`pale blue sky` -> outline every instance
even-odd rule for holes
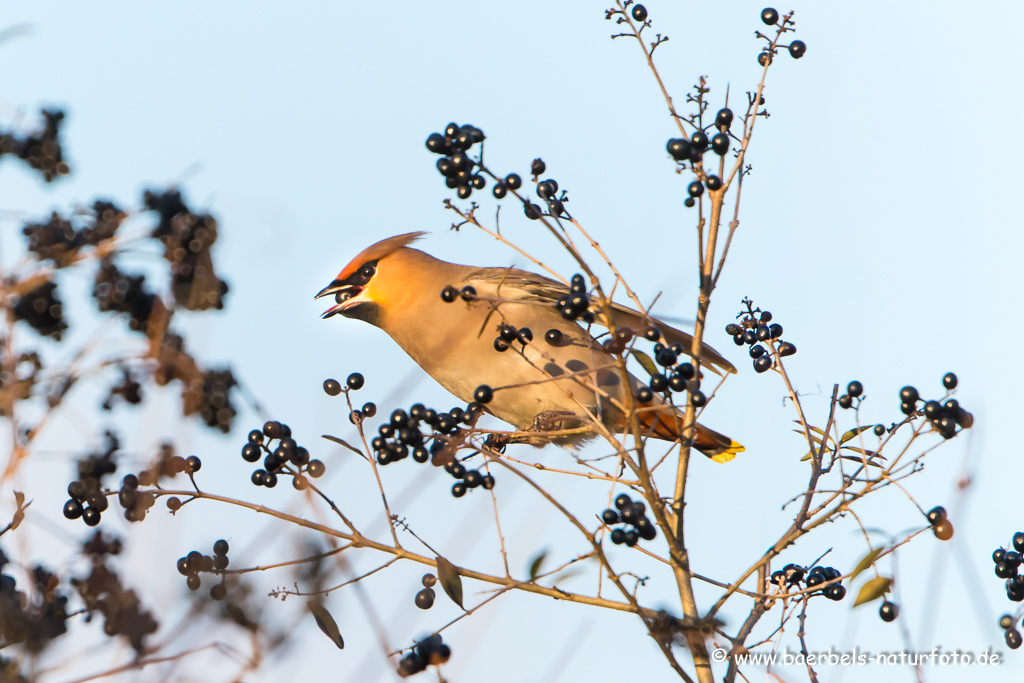
[[[0,6],[0,27],[29,23],[32,34],[0,44],[0,122],[49,103],[66,107],[71,178],[47,187],[6,160],[0,164],[0,208],[38,215],[101,195],[136,206],[143,188],[181,179],[189,203],[215,213],[223,229],[215,253],[231,289],[225,314],[190,321],[196,352],[212,361],[229,359],[262,403],[325,456],[318,434],[351,432],[338,404],[318,390],[322,379],[359,369],[369,380],[363,395],[380,403],[454,405],[383,333],[355,321],[321,321],[312,297],[358,250],[382,237],[418,229],[433,233],[421,246],[442,259],[486,265],[526,264],[509,250],[471,229],[451,234],[446,190],[422,141],[451,120],[485,130],[489,166],[523,174],[538,154],[572,199],[571,207],[645,300],[663,290],[661,313],[690,318],[695,308],[693,212],[682,208],[685,186],[663,150],[675,130],[635,43],[611,40],[602,3],[152,3],[7,2]],[[771,310],[799,351],[788,366],[813,418],[824,423],[831,384],[860,379],[869,397],[862,411],[867,422],[896,420],[899,388],[908,382],[936,396],[945,371],[960,374],[959,400],[978,418],[974,432],[941,448],[911,489],[926,508],[943,502],[953,513],[958,535],[950,546],[925,538],[900,555],[902,611],[917,648],[1006,649],[994,621],[1009,605],[987,555],[1020,528],[1019,362],[1012,358],[1022,331],[1018,308],[1020,110],[1019,3],[991,3],[975,13],[952,3],[806,3],[794,7],[808,55],[798,62],[780,54],[765,91],[771,118],[760,122],[749,156],[755,171],[744,186],[741,225],[713,303],[709,341],[741,367],[707,413],[705,422],[745,443],[749,450],[729,466],[697,462],[691,474],[688,538],[696,571],[725,580],[739,573],[788,523],[778,508],[807,478],[779,379],[755,374],[722,330],[745,295]],[[636,619],[514,595],[451,631],[451,681],[673,680]],[[648,3],[655,29],[672,37],[655,55],[679,107],[698,76],[707,74],[716,104],[730,83],[734,98],[756,85],[760,3]],[[288,558],[300,552],[291,530],[207,505],[172,521],[154,519],[134,563],[150,562],[150,583],[170,610],[184,601],[173,559],[228,534],[243,564]],[[458,561],[498,569],[499,558],[483,495],[453,502],[446,481],[400,465],[384,472],[393,491],[418,474],[427,490],[400,511]],[[342,590],[329,601],[349,646],[337,653],[306,618],[288,654],[248,680],[271,681],[328,670],[349,681],[391,680],[357,600]],[[499,481],[509,512],[503,524],[517,568],[542,546],[582,552],[584,547],[542,502],[507,477]],[[896,629],[849,602],[811,605],[812,648],[903,649]],[[247,412],[230,439],[191,429],[184,436],[209,465],[206,486],[273,505],[288,505],[290,490],[254,490],[237,452],[256,417]],[[411,603],[421,569],[397,567],[367,587],[397,643],[438,626],[456,614],[446,603],[422,614]],[[335,498],[375,519],[377,496],[362,466],[336,455],[329,488]],[[847,572],[864,550],[846,521],[815,537],[787,561],[806,562],[832,546],[831,563]],[[569,276],[572,264],[511,204],[501,217],[504,232]],[[907,501],[890,491],[864,507],[864,523],[898,531],[921,522]],[[140,451],[173,429],[174,397],[164,396],[130,436]],[[577,510],[598,512],[606,492],[564,481],[552,484]],[[824,678],[907,680],[911,672],[823,670]],[[36,491],[71,471],[62,461],[48,461],[34,477]],[[1019,652],[983,680],[1019,680],[1024,655]],[[651,602],[673,593],[657,565],[640,565],[652,575]],[[268,602],[265,614],[292,619],[302,604]],[[8,264],[20,226],[4,220],[4,263]],[[974,483],[960,504],[954,488],[965,462]],[[965,564],[980,576],[981,604],[964,584]],[[928,670],[928,681],[963,680],[962,670]],[[59,494],[35,511],[59,519]],[[261,587],[288,584],[290,576],[260,576]],[[70,671],[89,674],[102,663],[92,659]],[[487,193],[481,214],[492,222],[494,202]],[[256,534],[273,544],[262,550],[245,542]],[[206,642],[197,634],[177,640],[182,647]],[[68,419],[80,431],[105,425]],[[719,593],[699,588],[705,608]],[[564,655],[571,673],[553,674]]]

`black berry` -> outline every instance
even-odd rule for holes
[[[353,373],[348,376],[346,382],[347,386],[352,390],[357,390],[361,389],[364,385],[365,381],[363,376],[359,373]]]
[[[326,394],[330,396],[336,396],[340,394],[342,390],[341,383],[334,379],[326,379],[323,384],[323,388]]]
[[[644,22],[648,16],[646,8],[642,4],[636,4],[633,8],[631,13],[634,20],[640,22]]]
[[[779,15],[776,9],[770,7],[762,10],[761,15],[762,21],[767,25],[775,25],[778,21]]]

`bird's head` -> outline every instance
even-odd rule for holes
[[[394,280],[396,273],[388,273],[388,262],[399,250],[426,234],[422,232],[413,232],[391,237],[376,243],[365,249],[346,265],[332,282],[316,295],[317,299],[334,294],[336,303],[323,313],[322,318],[328,318],[338,314],[374,323],[380,318],[381,309],[387,302],[388,280]]]

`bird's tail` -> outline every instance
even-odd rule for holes
[[[696,427],[696,437],[693,447],[714,461],[721,463],[728,462],[734,459],[737,453],[745,451],[745,447],[729,437],[708,428],[698,423]],[[668,410],[641,410],[639,416],[641,428],[644,434],[663,440],[674,441],[679,438],[683,423],[683,415],[677,412]]]

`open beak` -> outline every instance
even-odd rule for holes
[[[349,304],[349,300],[357,296],[361,292],[363,288],[357,285],[345,284],[338,280],[336,280],[316,294],[315,299],[319,299],[333,294],[337,303],[322,314],[322,318],[326,319],[342,312]]]

